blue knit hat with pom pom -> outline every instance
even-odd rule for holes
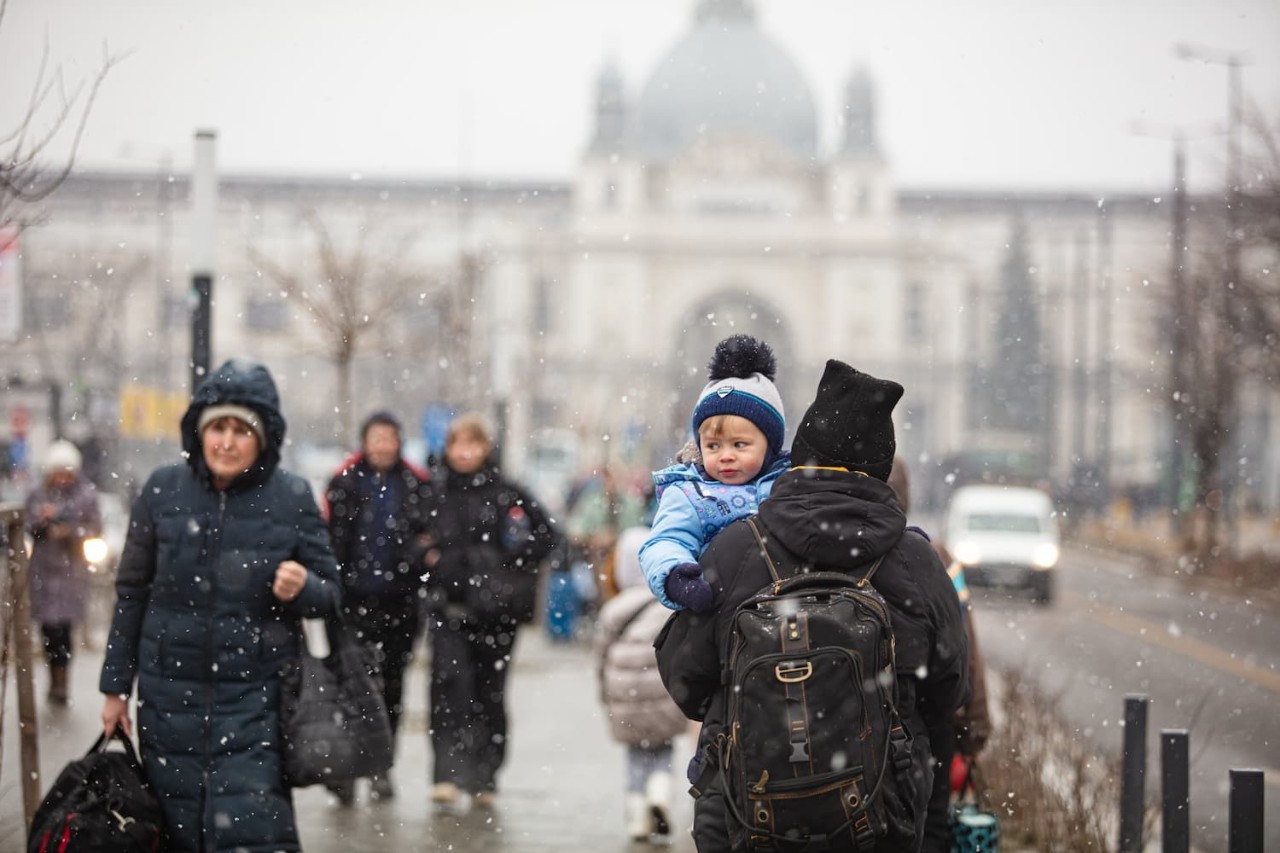
[[[782,399],[773,381],[776,371],[776,362],[771,348],[765,343],[747,335],[736,335],[720,341],[708,366],[710,382],[701,390],[692,418],[692,430],[696,440],[700,425],[709,418],[718,415],[735,415],[745,418],[755,425],[766,437],[770,459],[778,458],[785,435],[785,419]]]

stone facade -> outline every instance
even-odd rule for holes
[[[861,69],[852,76],[838,151],[819,153],[811,98],[743,4],[706,0],[693,26],[633,102],[615,69],[600,75],[595,131],[572,182],[509,182],[220,176],[213,360],[244,353],[267,361],[279,379],[295,446],[350,444],[343,419],[388,404],[413,426],[428,403],[487,411],[500,421],[513,470],[535,467],[545,436],[575,436],[580,463],[621,462],[644,468],[662,464],[683,440],[690,408],[716,340],[741,330],[767,339],[777,352],[789,428],[793,431],[829,357],[902,382],[908,391],[898,410],[899,445],[911,461],[932,465],[940,483],[956,455],[981,451],[1030,459],[1034,475],[1059,486],[1083,469],[1099,471],[1113,490],[1158,488],[1168,463],[1167,367],[1161,358],[1169,261],[1169,206],[1146,196],[934,191],[896,187],[888,160],[877,147],[869,77]],[[60,379],[70,391],[68,432],[94,433],[107,441],[121,472],[143,471],[168,450],[163,440],[122,429],[119,402],[126,385],[185,395],[189,368],[188,180],[185,175],[78,174],[49,201],[43,220],[23,234],[29,336],[4,348],[9,372]],[[407,278],[412,295],[363,340],[354,358],[351,400],[336,399],[333,342],[303,301],[286,297],[262,261],[314,283],[321,249],[318,222],[344,258],[365,252],[365,291]],[[715,59],[747,50],[778,75],[770,100],[717,87]],[[1254,444],[1278,446],[1274,395],[1258,393],[1244,402]],[[1274,450],[1258,456],[1257,493],[1274,505],[1280,466]],[[682,66],[699,55],[710,69],[694,82]],[[718,106],[699,123],[700,90]],[[676,99],[663,97],[674,78],[689,82]]]

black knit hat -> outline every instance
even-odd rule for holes
[[[881,480],[887,480],[892,467],[896,444],[891,412],[905,390],[898,383],[873,377],[835,359],[828,361],[815,398],[805,414],[793,441],[791,453],[795,466],[841,467],[864,472]]]

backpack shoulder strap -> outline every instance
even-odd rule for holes
[[[881,554],[871,565],[863,576],[858,580],[857,584],[860,588],[869,585],[872,577],[880,566],[884,558],[884,554]]]
[[[775,583],[781,582],[781,578],[765,540],[760,531],[760,527],[755,516],[749,516],[746,520],[753,532],[771,575]],[[862,576],[857,579],[857,585],[860,589],[871,584],[871,579],[883,562],[884,553],[873,562]]]
[[[750,516],[746,519],[756,539],[769,571],[774,581],[777,582],[781,580],[775,564],[760,531],[754,516]]]

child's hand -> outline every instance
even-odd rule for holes
[[[705,613],[711,609],[713,598],[713,592],[709,584],[703,577],[701,567],[695,563],[680,563],[674,567],[665,582],[665,590],[668,597],[674,602],[695,613]]]

